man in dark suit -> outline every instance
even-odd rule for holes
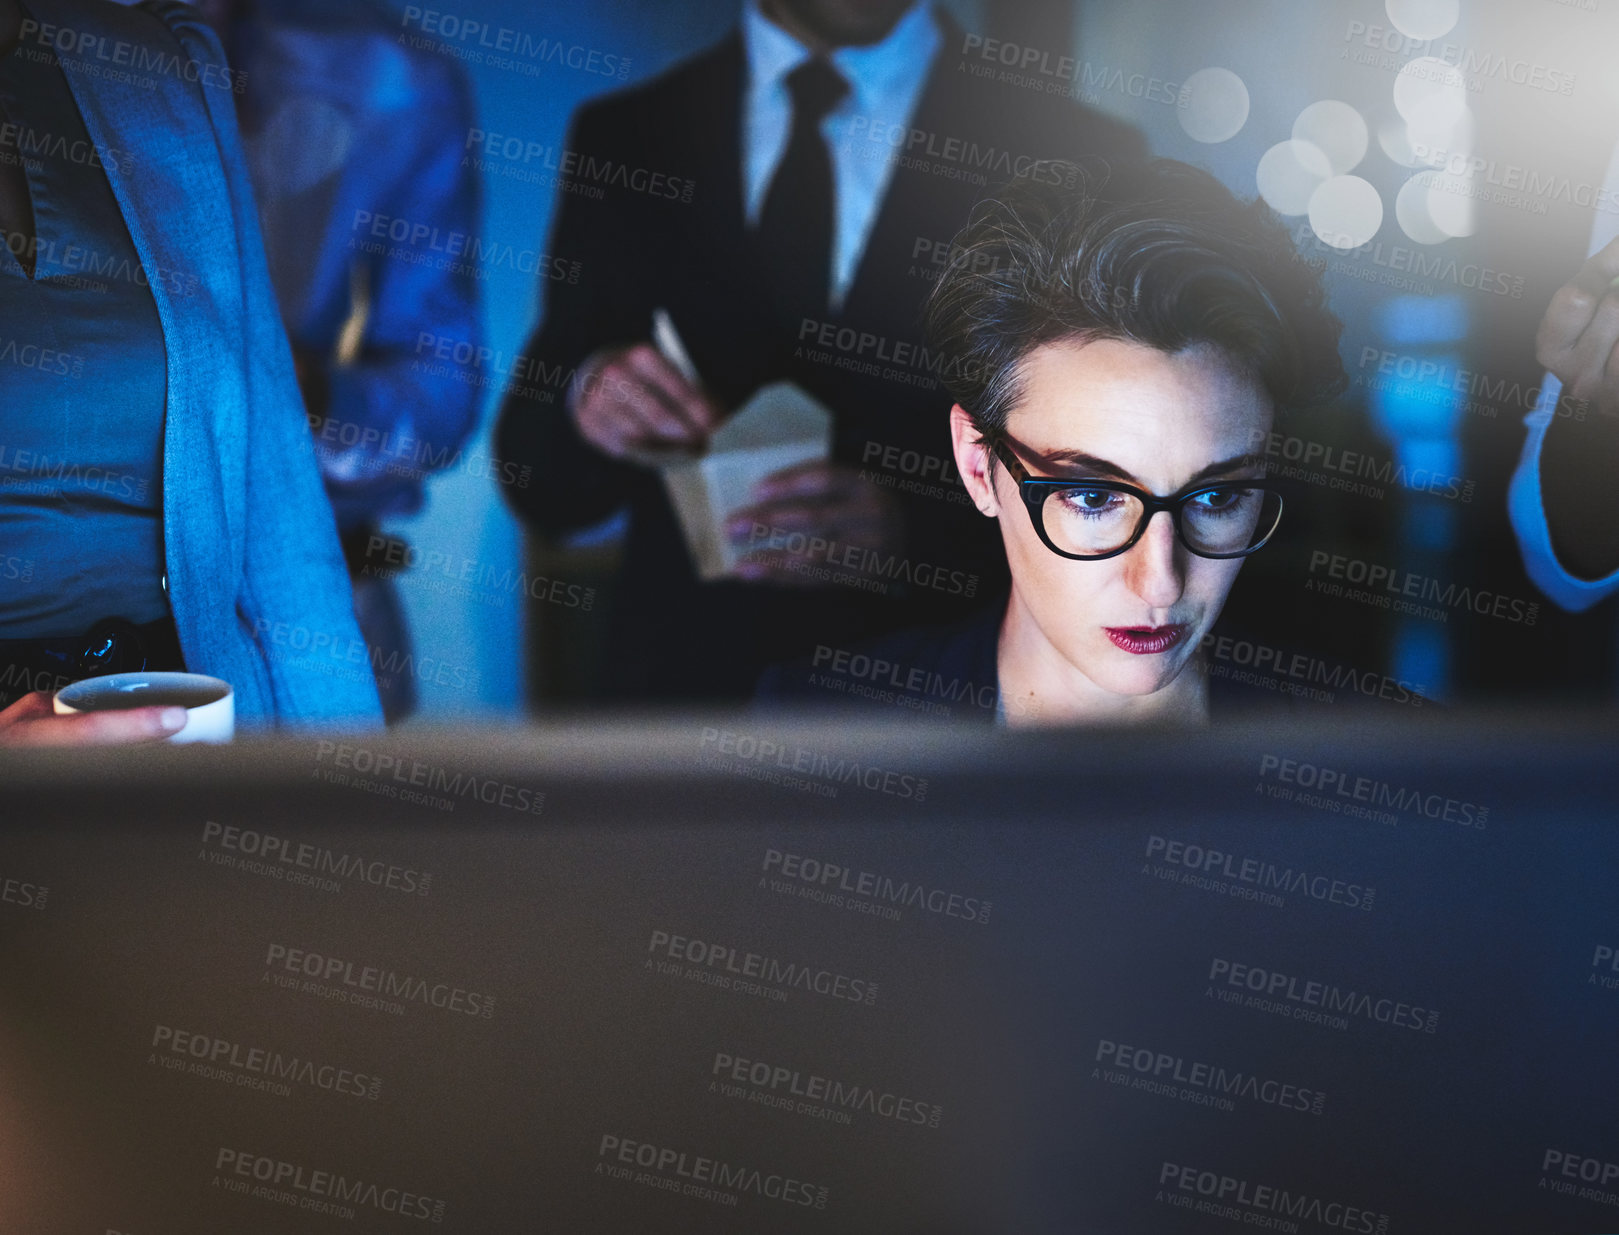
[[[954,359],[929,354],[921,342],[920,307],[973,203],[1016,174],[1065,175],[1054,160],[1141,155],[1140,138],[1124,125],[1036,91],[1008,87],[965,56],[970,40],[949,16],[916,0],[748,0],[738,31],[655,80],[583,107],[553,159],[563,191],[549,254],[582,264],[578,284],[551,284],[546,312],[502,411],[497,455],[534,466],[536,484],[509,494],[531,526],[548,535],[591,526],[627,506],[630,520],[620,593],[608,642],[610,693],[622,699],[744,698],[763,666],[914,623],[949,620],[992,595],[1005,579],[1001,546],[968,503],[949,461],[948,397],[936,378]],[[834,412],[832,460],[772,476],[731,527],[747,554],[738,579],[699,581],[658,474],[625,458],[644,446],[697,445],[759,386],[783,378],[797,383]],[[693,384],[649,340],[656,309],[668,313],[700,378]]]

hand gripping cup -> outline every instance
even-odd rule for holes
[[[172,672],[128,672],[84,679],[58,690],[53,705],[57,714],[129,709],[150,706],[181,707],[187,711],[187,725],[166,739],[169,743],[230,743],[234,733],[234,696],[230,684],[218,678],[196,674]]]

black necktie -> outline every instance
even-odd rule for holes
[[[791,314],[818,316],[827,309],[834,235],[833,171],[830,154],[820,131],[821,122],[848,92],[848,83],[828,62],[814,57],[787,75],[786,82],[794,104],[790,137],[760,212],[757,235],[761,260],[770,279],[774,300]]]

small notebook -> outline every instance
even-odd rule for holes
[[[747,551],[745,544],[740,550],[725,536],[724,522],[735,511],[752,504],[754,486],[776,472],[808,462],[828,460],[831,452],[832,413],[793,382],[779,382],[761,388],[710,437],[707,449],[698,455],[667,453],[642,455],[640,460],[659,469],[700,578],[708,581],[735,575],[738,558]]]

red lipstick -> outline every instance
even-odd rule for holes
[[[1166,652],[1180,643],[1185,639],[1190,629],[1187,623],[1154,627],[1104,628],[1111,641],[1122,650],[1138,655],[1152,655]]]

